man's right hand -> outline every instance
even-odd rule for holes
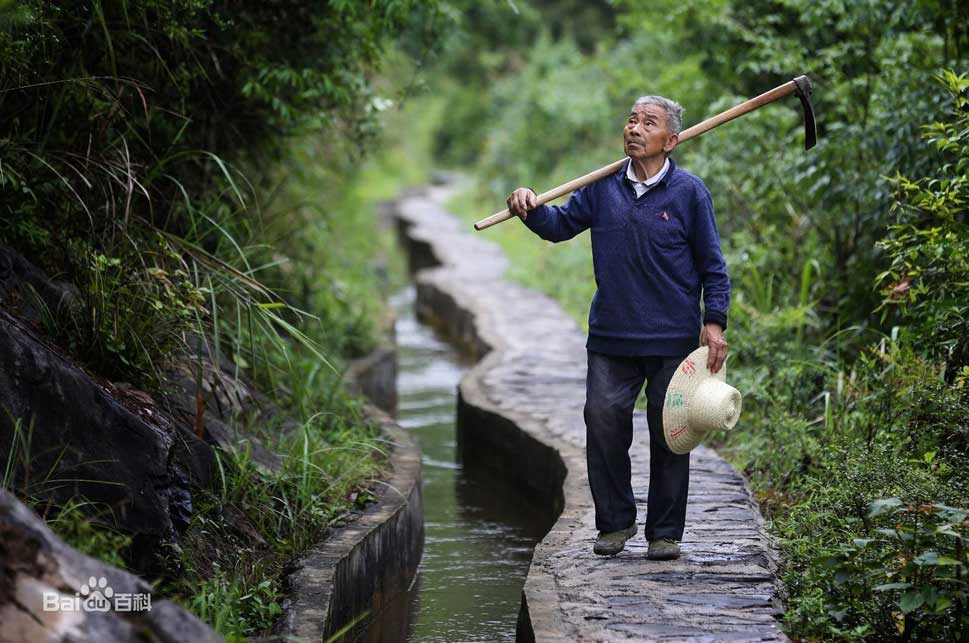
[[[522,187],[515,190],[510,194],[506,201],[508,207],[511,213],[519,217],[524,221],[527,217],[528,211],[537,207],[537,196],[531,189]]]

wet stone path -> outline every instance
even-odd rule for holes
[[[518,640],[561,641],[787,641],[778,623],[781,586],[777,578],[777,554],[767,535],[763,520],[742,476],[713,451],[701,446],[692,452],[689,504],[681,558],[675,561],[650,561],[645,558],[646,543],[642,536],[648,485],[648,433],[643,412],[635,414],[635,438],[631,452],[639,531],[619,556],[605,558],[593,555],[594,513],[585,470],[585,431],[582,416],[586,363],[583,332],[551,298],[503,279],[507,260],[496,245],[449,214],[443,205],[450,192],[446,186],[434,186],[407,194],[395,203],[392,214],[401,229],[413,267],[424,268],[416,274],[418,313],[441,326],[480,360],[460,383],[460,403],[473,409],[478,417],[492,418],[495,434],[500,426],[514,426],[534,442],[554,448],[568,472],[562,485],[563,511],[536,550],[526,579]],[[520,458],[522,448],[515,439],[507,459]],[[486,421],[468,429],[485,433],[492,430]],[[522,225],[514,220],[502,225]]]

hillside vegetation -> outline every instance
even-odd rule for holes
[[[674,153],[679,164],[704,179],[712,193],[734,292],[728,328],[730,378],[744,395],[744,415],[735,432],[712,436],[718,450],[749,477],[788,560],[783,576],[790,594],[786,622],[791,636],[803,640],[961,640],[969,626],[966,614],[969,404],[969,182],[969,10],[964,3],[690,0],[651,2],[466,3],[459,33],[448,41],[439,85],[446,107],[435,140],[440,157],[464,166],[478,178],[477,187],[451,204],[471,222],[503,208],[505,196],[518,185],[540,192],[622,156],[621,131],[626,112],[639,94],[663,94],[684,104],[686,127],[804,73],[814,82],[820,145],[805,153],[799,103],[792,97],[688,142]],[[481,233],[501,242],[512,259],[512,277],[554,295],[584,325],[594,288],[588,234],[556,246],[541,242],[515,220]]]
[[[385,467],[386,446],[341,384],[345,362],[372,349],[386,331],[385,295],[402,280],[385,234],[375,232],[374,202],[391,196],[403,182],[422,180],[421,168],[398,162],[405,155],[420,159],[407,141],[374,155],[404,99],[415,89],[416,65],[433,51],[443,16],[435,3],[171,0],[0,0],[0,245],[13,249],[76,294],[70,305],[45,307],[35,330],[88,373],[150,404],[170,393],[172,369],[188,369],[201,390],[208,359],[260,391],[258,407],[231,419],[231,431],[243,431],[280,457],[272,470],[246,449],[218,450],[213,486],[192,490],[190,524],[148,561],[133,557],[132,535],[115,522],[113,510],[81,497],[55,503],[53,494],[66,483],[51,471],[36,471],[37,451],[55,441],[51,428],[0,410],[0,448],[3,484],[31,505],[74,547],[147,576],[161,596],[174,596],[232,641],[266,632],[280,612],[284,566],[372,497],[372,481]],[[3,300],[5,313],[36,305],[29,291],[21,300]],[[202,437],[202,411],[217,406],[212,396],[199,394],[198,432]]]
[[[412,1],[0,0],[0,241],[79,293],[73,305],[46,310],[36,330],[94,376],[160,397],[173,364],[201,364],[204,353],[226,361],[283,413],[256,421],[258,438],[283,457],[279,470],[265,471],[245,452],[220,452],[215,485],[198,491],[191,524],[145,573],[233,641],[267,631],[279,612],[284,564],[369,496],[367,483],[383,466],[379,437],[341,387],[341,367],[379,342],[385,295],[402,277],[384,234],[375,234],[374,202],[429,176],[432,167],[461,168],[477,180],[452,206],[471,222],[502,208],[508,191],[523,184],[540,191],[619,158],[625,112],[639,94],[661,94],[683,103],[688,126],[803,73],[814,81],[820,144],[805,153],[797,99],[780,102],[682,145],[677,163],[704,179],[712,192],[732,284],[729,377],[744,395],[744,417],[734,432],[713,436],[713,445],[749,478],[786,556],[787,632],[797,640],[967,640],[969,501],[969,5],[952,0],[748,0],[470,0]],[[119,565],[131,565],[128,536],[83,498],[53,507],[39,476],[30,476],[30,448],[46,428],[0,413],[5,485],[37,509],[75,546]],[[554,295],[583,325],[594,288],[587,234],[552,247],[512,221],[485,232],[508,250],[513,278]]]

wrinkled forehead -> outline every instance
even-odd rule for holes
[[[632,116],[635,115],[644,117],[649,116],[653,117],[655,119],[664,119],[667,115],[666,109],[661,106],[654,104],[638,104],[633,106],[628,116]]]

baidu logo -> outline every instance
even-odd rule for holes
[[[151,611],[151,595],[147,593],[117,593],[109,586],[106,578],[102,577],[97,578],[92,576],[73,597],[50,591],[44,592],[43,611],[90,612],[102,612],[113,611],[120,612]]]

